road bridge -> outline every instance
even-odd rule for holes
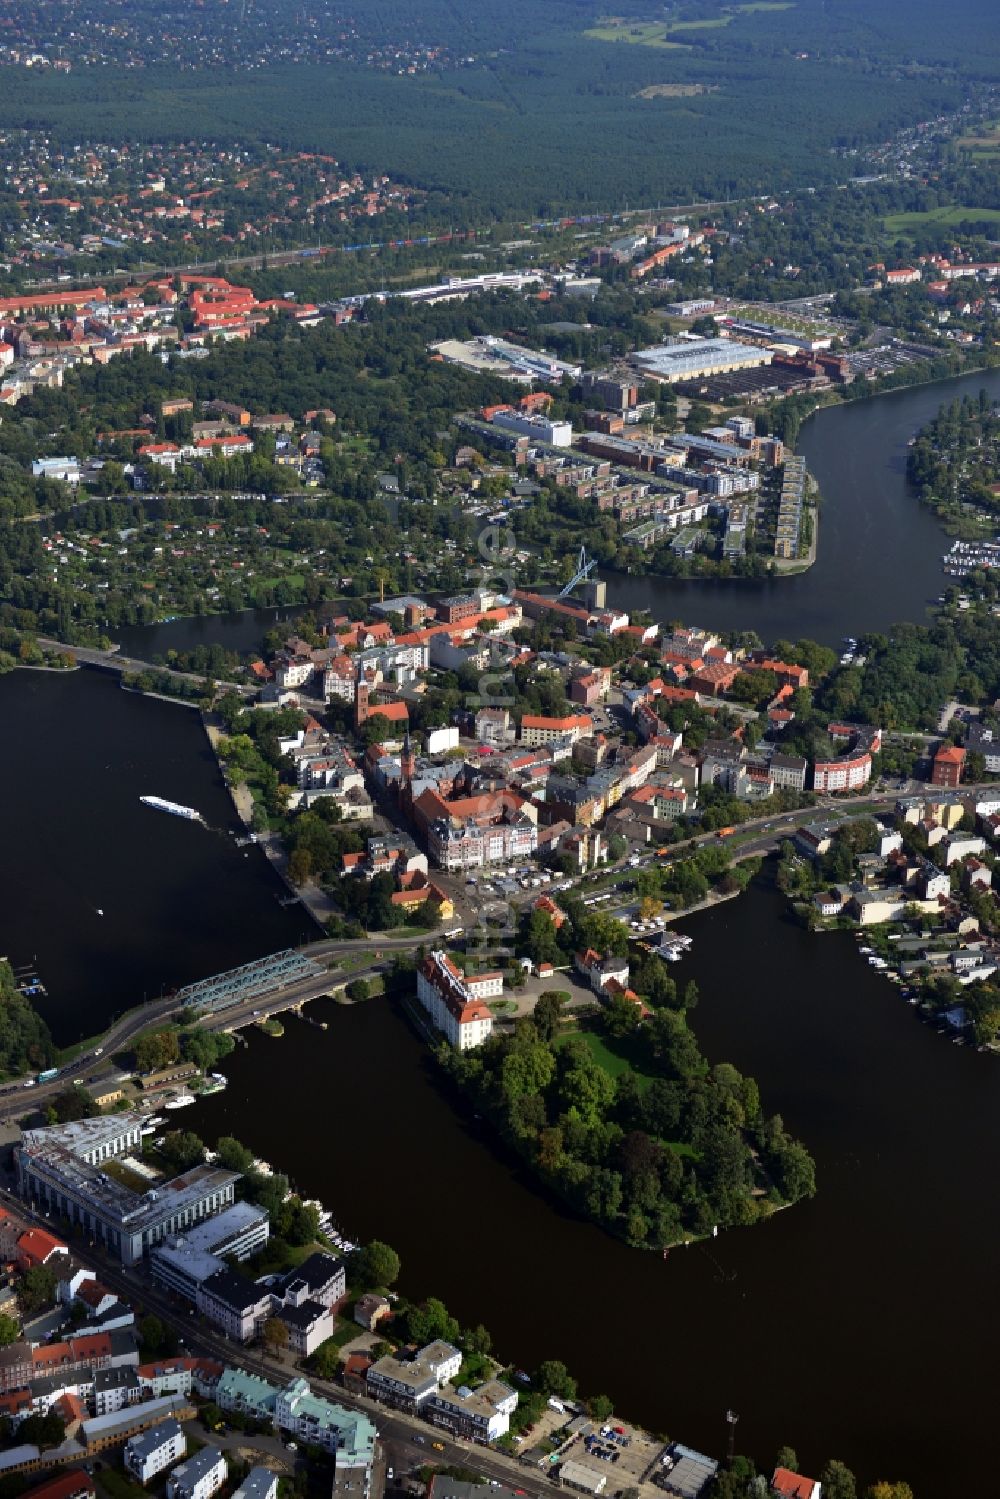
[[[375,948],[373,939],[346,940],[326,939],[281,952],[187,986],[170,995],[134,1007],[112,1023],[101,1039],[99,1048],[88,1048],[60,1071],[57,1078],[26,1091],[24,1078],[0,1085],[0,1119],[14,1117],[43,1106],[75,1080],[97,1076],[102,1083],[121,1070],[112,1063],[113,1054],[127,1048],[142,1032],[176,1021],[186,1008],[208,1009],[201,1022],[205,1029],[231,1031],[289,1010],[300,1011],[308,1002],[328,995],[354,979],[375,976],[383,970],[392,953],[410,951],[427,942],[427,934],[382,937]],[[349,970],[340,969],[340,959],[370,953],[369,961]]]
[[[117,646],[107,650],[91,647],[69,645],[63,642],[44,637],[38,637],[37,642],[40,648],[72,657],[78,665],[89,666],[116,673],[122,676],[147,672],[156,673],[184,685],[204,685],[207,679],[203,674],[181,671],[138,658],[123,654]],[[224,683],[225,687],[245,697],[255,697],[258,689],[255,685]]]

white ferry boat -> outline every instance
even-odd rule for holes
[[[195,1095],[183,1093],[178,1095],[164,1104],[164,1108],[168,1110],[177,1110],[192,1105],[196,1102]]]
[[[142,795],[139,799],[142,804],[157,810],[192,821],[203,822],[202,814],[195,809],[185,805],[172,802],[154,795]]]

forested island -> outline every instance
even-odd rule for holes
[[[806,1148],[787,1133],[779,1116],[766,1116],[756,1082],[728,1063],[708,1064],[688,1019],[699,998],[694,983],[679,989],[661,959],[649,955],[634,966],[627,995],[612,998],[588,1017],[567,1020],[562,1010],[569,995],[556,989],[542,993],[531,1016],[472,1051],[462,1052],[443,1043],[436,1052],[441,1067],[547,1186],[579,1213],[637,1247],[659,1250],[722,1227],[747,1226],[816,1191],[814,1164]],[[543,911],[527,916],[521,944],[532,955],[565,963],[570,953],[586,948],[627,958],[628,928],[607,914],[588,912],[576,897],[565,900],[567,920],[557,928]]]

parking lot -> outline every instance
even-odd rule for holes
[[[664,1449],[662,1443],[613,1416],[607,1424],[594,1426],[591,1436],[578,1435],[562,1453],[563,1460],[572,1460],[607,1478],[606,1492],[612,1495],[624,1489],[637,1487],[644,1475],[659,1459]]]

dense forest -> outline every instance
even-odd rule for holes
[[[950,9],[946,32],[929,0],[914,0],[903,10],[891,0],[867,6],[803,0],[786,10],[712,6],[680,39],[633,45],[601,35],[599,5],[537,7],[514,0],[504,8],[474,7],[463,19],[463,43],[474,62],[456,72],[397,76],[341,60],[318,66],[278,63],[255,71],[253,89],[246,88],[238,70],[185,71],[153,66],[119,73],[111,66],[43,76],[7,69],[0,124],[44,128],[57,139],[84,136],[146,140],[191,136],[252,140],[262,133],[279,145],[332,152],[347,166],[450,192],[457,220],[519,212],[544,218],[559,212],[766,192],[850,176],[850,153],[961,104],[971,59],[979,79],[990,82],[1000,74],[1000,57],[983,0],[962,0]],[[424,35],[454,41],[454,11],[441,0],[427,0],[419,9]],[[384,36],[413,29],[409,8],[394,4],[378,11]],[[663,20],[660,8],[642,0],[632,10],[640,25]]]

